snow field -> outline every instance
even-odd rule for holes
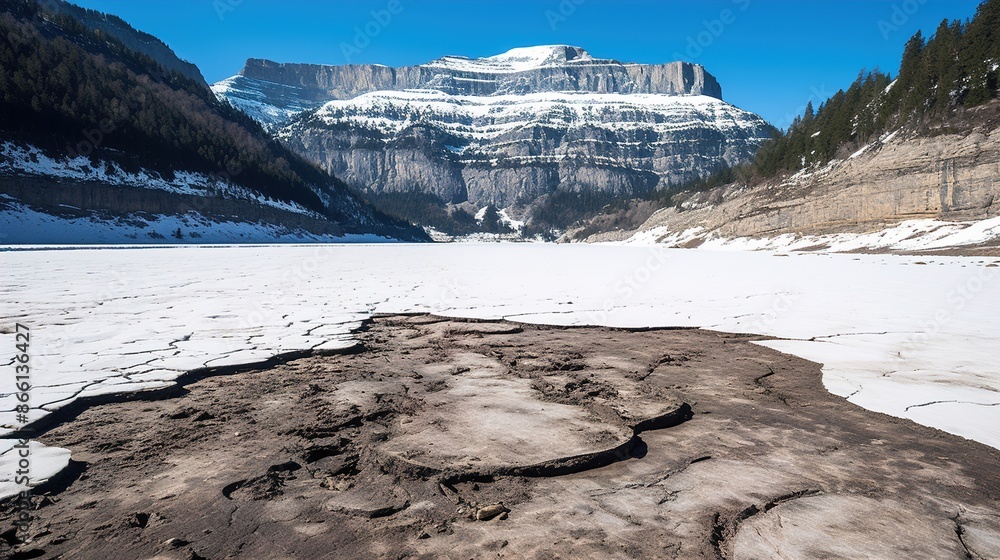
[[[658,247],[523,244],[355,245],[193,247],[9,251],[0,253],[5,282],[0,287],[0,340],[11,338],[15,321],[30,326],[32,334],[32,420],[82,397],[166,386],[191,369],[262,361],[277,354],[299,350],[343,348],[353,344],[351,331],[373,313],[429,313],[560,325],[655,326],[701,327],[726,332],[766,334],[782,339],[762,344],[823,363],[824,383],[830,391],[866,408],[905,418],[1000,448],[1000,320],[999,259],[873,255],[795,254],[784,256],[761,252],[671,250]],[[13,373],[0,377],[0,425],[7,435],[16,429]],[[0,454],[0,495],[17,492],[11,476],[14,455]],[[56,472],[69,456],[53,449],[37,468]]]

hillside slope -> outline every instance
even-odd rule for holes
[[[22,232],[39,228],[50,219],[29,219],[25,216],[60,216],[68,206],[92,230],[121,230],[121,234],[96,238],[117,242],[160,242],[165,232],[140,225],[122,230],[114,225],[116,220],[139,224],[171,217],[200,224],[197,234],[211,237],[212,227],[226,223],[244,224],[241,229],[285,232],[300,240],[316,234],[331,237],[350,233],[425,240],[425,234],[407,224],[382,215],[362,202],[342,183],[282,147],[245,115],[218,101],[204,85],[164,66],[151,56],[133,50],[110,33],[90,25],[95,13],[46,2],[0,0],[0,175],[0,204],[4,219],[0,236],[8,242],[31,242]],[[50,229],[67,231],[65,239],[46,235],[47,242],[91,242],[94,235],[78,235],[50,223]],[[251,236],[255,242],[274,238],[264,234]]]
[[[709,246],[786,249],[823,249],[844,250],[867,249],[920,250],[1000,244],[1000,113],[1000,102],[994,102],[968,111],[961,131],[938,130],[935,134],[898,133],[846,159],[834,161],[812,172],[801,172],[776,183],[765,183],[755,187],[733,184],[698,193],[680,194],[677,206],[658,211],[636,231],[618,231],[590,236],[589,241],[632,240],[682,247]]]
[[[135,29],[119,17],[80,7],[62,0],[40,0],[39,3],[48,10],[57,14],[66,14],[92,30],[99,31],[110,36],[119,41],[130,50],[149,56],[168,71],[174,71],[202,85],[208,85],[197,66],[178,57],[175,52],[161,40],[151,35]]]
[[[661,207],[641,225],[623,218],[623,212],[600,216],[567,237],[593,241],[630,239],[636,242],[656,242],[679,246],[724,246],[744,248],[919,251],[958,248],[1000,246],[1000,205],[996,203],[1000,190],[1000,90],[1000,0],[986,0],[968,22],[944,20],[928,41],[919,32],[907,42],[896,78],[878,72],[862,73],[850,88],[842,90],[814,110],[811,104],[789,129],[762,146],[752,162],[726,170],[655,201],[634,201],[629,208],[640,218],[650,215],[649,208]]]

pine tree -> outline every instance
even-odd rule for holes
[[[511,230],[502,220],[496,207],[490,204],[486,209],[481,224],[481,231],[488,233],[509,233]]]
[[[998,71],[996,67],[1000,62],[1000,0],[987,0],[980,5],[975,16],[967,28],[962,46],[963,64],[967,71],[970,81],[970,87],[965,103],[969,106],[974,106],[985,102],[997,95],[998,79]]]
[[[893,91],[900,99],[898,106],[905,119],[915,120],[923,116],[930,90],[929,75],[925,53],[924,54],[926,43],[921,32],[919,30],[906,44],[896,86]]]
[[[958,21],[953,24],[944,19],[939,26],[932,40],[927,43],[926,50],[927,64],[932,91],[929,101],[933,113],[939,115],[952,109],[961,94],[963,72],[959,58],[959,51],[962,38],[962,26]]]

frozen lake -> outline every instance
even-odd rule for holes
[[[164,386],[191,369],[260,361],[291,350],[343,348],[352,345],[351,331],[373,313],[431,312],[445,315],[560,325],[681,326],[778,337],[765,345],[823,363],[826,388],[862,407],[911,420],[1000,448],[1000,285],[996,258],[910,257],[879,255],[791,254],[665,249],[633,246],[456,244],[452,245],[387,245],[59,249],[0,252],[4,357],[13,354],[15,322],[31,328],[31,420],[84,396]],[[6,358],[0,385],[0,430],[7,436],[19,427],[13,358]],[[57,470],[69,455],[64,451],[37,446],[36,479]],[[6,439],[0,448],[0,494],[10,493],[14,440]]]

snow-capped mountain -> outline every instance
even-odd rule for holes
[[[766,124],[761,118],[708,96],[674,96],[643,94],[532,93],[527,95],[455,96],[432,90],[369,93],[347,101],[333,101],[279,131],[280,138],[294,150],[332,170],[350,184],[375,191],[407,191],[416,188],[450,202],[471,201],[478,205],[492,204],[500,208],[526,204],[556,189],[597,191],[618,196],[628,196],[699,177],[724,162],[731,165],[750,157],[766,135]]]
[[[579,47],[547,46],[515,49],[500,55],[478,59],[450,56],[419,66],[397,68],[375,65],[327,66],[284,64],[250,59],[240,75],[215,85],[215,92],[272,129],[286,145],[359,189],[377,193],[418,191],[432,194],[449,203],[471,202],[477,206],[524,207],[557,190],[631,196],[694,179],[720,167],[749,159],[772,130],[762,118],[724,102],[720,84],[701,66],[678,62],[658,65],[633,64],[595,58]]]
[[[681,95],[706,95],[722,99],[721,85],[700,66],[679,62],[657,65],[628,64],[612,60],[596,59],[579,47],[563,46],[516,48],[504,54],[481,59],[447,56],[423,65],[396,68],[380,65],[329,66],[306,64],[285,64],[250,58],[240,74],[217,83],[212,87],[216,94],[242,109],[268,127],[278,127],[288,123],[293,116],[304,109],[315,108],[330,100],[345,100],[376,91],[401,91],[411,89],[432,89],[455,95],[489,96],[541,92],[574,92]]]
[[[606,64],[614,61],[597,61],[585,51],[576,47],[564,46],[541,46],[537,47],[516,48],[499,55],[478,59],[456,56],[446,56],[427,65],[431,67],[462,71],[486,73],[506,73],[522,72],[541,68],[561,66],[567,64]]]

